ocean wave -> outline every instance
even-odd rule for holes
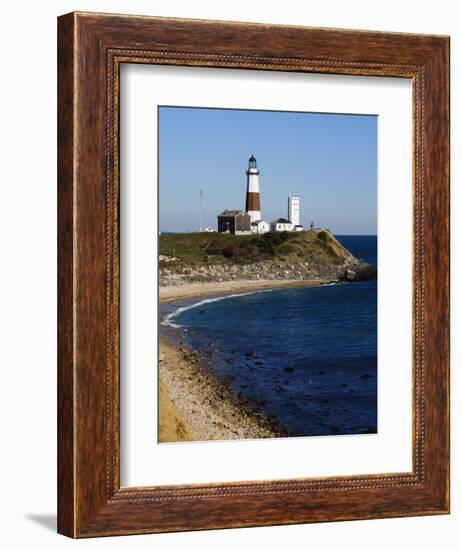
[[[224,300],[239,297],[255,294],[258,294],[272,291],[272,289],[265,289],[263,290],[259,290],[253,291],[220,296],[213,298],[208,298],[195,303],[180,307],[174,311],[166,315],[162,322],[160,324],[163,326],[167,326],[175,328],[181,328],[184,326],[173,321],[174,319],[184,312],[197,307],[207,304]]]

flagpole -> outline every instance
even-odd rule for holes
[[[200,232],[203,232],[202,221],[202,216],[203,198],[203,192],[204,191],[200,190]]]

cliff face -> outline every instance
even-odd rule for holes
[[[363,281],[377,278],[377,272],[372,266],[359,261],[326,229],[301,233],[269,234],[258,236],[237,237],[230,235],[208,234],[161,235],[159,265],[161,286],[176,286],[193,282],[218,282],[236,280],[297,280]]]

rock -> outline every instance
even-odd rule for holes
[[[377,278],[377,270],[370,264],[363,263],[359,263],[351,267],[347,268],[343,274],[343,280],[350,282],[357,282],[373,280]]]
[[[244,355],[246,358],[250,358],[254,356],[254,352],[252,351],[248,351],[244,353]]]
[[[291,367],[285,367],[283,370],[287,373],[293,373],[295,369]]]
[[[372,375],[368,374],[364,373],[366,374],[363,374],[359,377],[362,379],[368,379],[372,378]]]

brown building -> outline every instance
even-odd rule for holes
[[[218,215],[218,232],[228,232],[236,235],[249,234],[251,233],[251,216],[245,212],[238,210],[226,210]]]

